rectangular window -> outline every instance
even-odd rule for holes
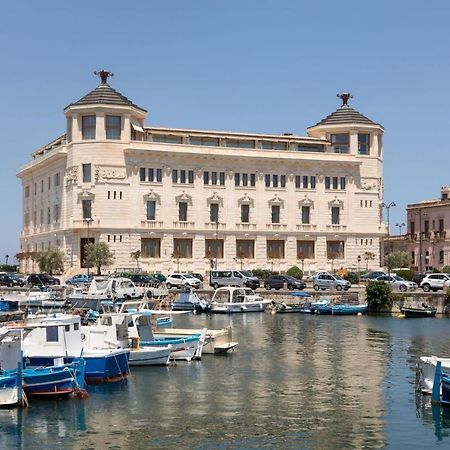
[[[175,169],[173,169],[172,172],[172,181],[173,183],[177,183],[178,181],[178,171]]]
[[[241,222],[244,223],[249,223],[249,219],[250,205],[248,204],[245,204],[241,205]]]
[[[219,177],[219,182],[221,186],[225,185],[225,172],[220,172]]]
[[[242,184],[243,186],[247,186],[248,184],[248,175],[249,174],[246,173],[242,174]]]
[[[315,176],[311,176],[310,179],[310,185],[311,189],[315,189],[316,187],[316,178]]]
[[[217,172],[212,172],[211,175],[211,184],[216,185],[217,185]]]
[[[209,171],[204,171],[203,174],[203,179],[204,185],[209,185]]]
[[[40,225],[42,226],[44,222],[44,213],[43,209],[40,209]]]
[[[332,177],[332,189],[337,190],[338,188],[338,177]]]
[[[116,116],[106,115],[105,119],[106,131],[106,139],[120,140],[121,136],[121,118],[120,116]]]
[[[211,203],[210,206],[210,222],[214,222],[215,223],[219,221],[219,204],[215,203]]]
[[[189,142],[191,145],[212,146],[219,146],[219,139],[217,138],[205,137],[189,136]]]
[[[331,185],[331,181],[330,177],[325,177],[325,189],[330,189]]]
[[[286,186],[286,175],[281,175],[280,178],[280,184],[282,188],[285,188]]]
[[[318,144],[305,144],[301,143],[303,144],[298,144],[297,149],[297,151],[304,152],[324,152],[325,150],[324,145]]]
[[[72,140],[72,126],[73,120],[70,116],[70,118],[67,118],[67,141],[69,144]]]
[[[310,224],[310,206],[302,206],[301,211],[301,216],[302,224]]]
[[[215,258],[222,259],[223,257],[224,243],[223,239],[205,239],[205,258]]]
[[[141,241],[141,256],[145,258],[160,258],[161,239],[157,238],[142,238]]]
[[[180,183],[185,184],[186,182],[186,171],[184,170],[180,170]]]
[[[188,203],[186,202],[180,202],[179,205],[179,221],[187,221],[188,219],[187,220]]]
[[[56,326],[50,326],[45,328],[46,330],[46,341],[49,342],[57,342],[59,341],[58,334],[58,327]]]
[[[274,174],[273,176],[272,174],[272,186],[274,187],[278,187],[278,175]]]
[[[295,185],[296,189],[300,189],[301,187],[301,176],[297,175],[295,177]]]
[[[346,178],[344,177],[340,177],[340,188],[341,190],[345,190],[346,188]]]
[[[271,208],[271,223],[276,224],[280,223],[280,206],[278,205],[272,205]]]
[[[236,256],[237,258],[254,259],[254,240],[241,240],[237,239],[236,242]]]
[[[91,164],[89,163],[87,164],[82,164],[82,174],[83,182],[91,182]]]
[[[439,253],[439,262],[440,264],[444,264],[444,250],[440,250]]]
[[[234,177],[235,181],[235,186],[240,186],[240,173],[235,173]]]
[[[266,174],[265,177],[265,185],[266,187],[270,187],[271,183],[270,185],[271,181],[271,178],[270,174]]]
[[[308,176],[303,176],[303,189],[308,189],[309,184],[308,181]]]
[[[59,221],[60,217],[60,211],[59,204],[55,204],[54,207],[54,221]]]
[[[340,208],[338,207],[333,206],[331,209],[331,223],[334,225],[339,225],[340,223]]]
[[[41,180],[41,193],[43,193],[44,189],[44,182],[45,181]]]
[[[315,257],[315,245],[314,241],[304,241],[298,240],[297,243],[297,259],[301,260],[308,259],[314,259]]]
[[[272,150],[286,150],[287,146],[287,143],[285,142],[266,141],[262,141],[261,144],[261,148],[263,149]]]
[[[285,242],[281,240],[267,240],[267,258],[270,259],[284,259],[285,255],[284,249],[285,247]]]
[[[444,219],[439,219],[439,232],[441,232],[441,234],[444,230]]]
[[[156,218],[156,203],[154,200],[150,200],[146,202],[147,212],[147,220],[155,220]]]
[[[193,170],[189,170],[188,173],[188,182],[189,184],[193,184],[194,182],[194,172]]]
[[[152,142],[163,143],[178,144],[182,144],[183,140],[182,141],[182,136],[170,135],[152,135]]]
[[[369,155],[370,151],[370,134],[362,134],[358,133],[358,154],[361,155]]]
[[[92,201],[90,200],[82,200],[82,209],[83,219],[88,219],[92,218]]]
[[[225,142],[226,147],[245,148],[255,148],[255,141],[253,140],[244,140],[226,139]]]
[[[37,184],[35,181],[34,186],[34,195],[38,194],[37,193]]]
[[[349,135],[350,134],[347,133],[343,134],[332,134],[331,137],[331,147],[333,152],[336,153],[349,153],[350,142],[349,139]]]
[[[162,182],[162,169],[158,168],[157,170],[156,168],[156,181],[158,182]]]
[[[330,260],[339,259],[343,259],[344,257],[344,241],[327,241],[327,258]]]
[[[60,184],[60,173],[58,172],[59,173],[54,174],[54,184],[55,186],[59,186]]]
[[[25,188],[25,198],[28,198],[30,195],[30,188],[31,187],[27,186]]]
[[[51,188],[51,178],[49,175],[48,180],[48,190],[52,189]]]
[[[174,238],[174,257],[181,258],[192,258],[192,239],[184,239]]]
[[[82,139],[84,140],[91,139],[95,139],[96,137],[96,117],[95,115],[91,115],[89,116],[82,116]]]
[[[250,176],[250,186],[255,187],[256,183],[256,175],[255,173],[251,173]]]
[[[416,222],[412,221],[410,223],[410,232],[412,236],[413,237],[414,237],[415,231],[415,223]]]
[[[144,168],[140,168],[140,172],[139,170],[140,176],[140,180],[141,182],[145,182],[146,180],[146,169]]]
[[[152,168],[148,168],[148,180],[149,182],[153,182],[154,180],[154,169]]]
[[[51,221],[51,209],[49,206],[47,209],[47,224],[50,225]]]

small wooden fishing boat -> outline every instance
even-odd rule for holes
[[[427,307],[429,306],[423,304],[422,307],[402,307],[401,309],[401,313],[407,318],[416,318],[431,317],[435,317],[437,309],[434,307]]]
[[[332,314],[335,315],[354,315],[363,314],[368,311],[367,310],[368,306],[367,304],[336,304],[332,306]]]

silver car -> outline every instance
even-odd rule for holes
[[[350,282],[336,275],[326,274],[320,274],[314,278],[313,284],[314,290],[318,291],[320,290],[331,289],[340,291],[343,290],[348,290],[351,286]]]
[[[408,281],[397,275],[385,275],[377,278],[376,277],[376,281],[382,281],[390,284],[393,289],[400,290],[401,292],[405,292],[409,290],[416,290],[419,286],[414,282]]]

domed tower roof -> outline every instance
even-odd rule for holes
[[[320,126],[330,126],[348,124],[357,124],[373,126],[379,127],[383,128],[382,125],[373,121],[362,114],[348,105],[348,100],[354,97],[348,93],[343,93],[336,96],[342,100],[342,105],[334,112],[323,119],[321,121],[310,127],[307,129],[314,128]]]
[[[65,110],[73,106],[78,106],[102,104],[124,106],[132,107],[146,113],[147,111],[135,104],[126,97],[111,87],[107,82],[108,77],[113,76],[113,73],[102,70],[101,72],[93,72],[100,77],[101,83],[93,90],[76,102],[69,104],[65,109]]]

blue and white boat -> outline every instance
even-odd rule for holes
[[[172,302],[172,311],[194,311],[198,313],[205,312],[209,312],[211,309],[211,305],[206,301],[202,299],[195,293],[193,288],[189,286],[185,286],[179,295],[178,299]]]
[[[311,304],[311,308],[316,314],[323,315],[331,315],[332,313],[332,308],[331,301],[328,299],[322,299],[318,301]]]

